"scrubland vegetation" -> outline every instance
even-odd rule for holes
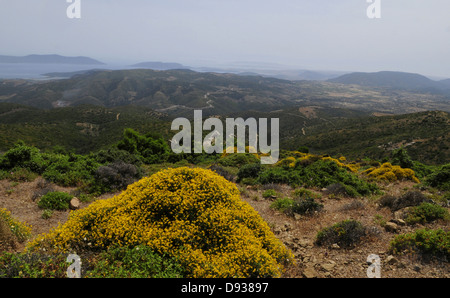
[[[69,253],[76,253],[83,258],[82,277],[282,277],[305,260],[295,255],[290,244],[282,241],[271,223],[241,198],[257,193],[251,202],[268,202],[269,209],[290,220],[301,221],[323,213],[327,202],[349,197],[354,201],[345,210],[361,209],[368,202],[395,212],[402,211],[401,222],[410,227],[421,227],[409,233],[393,233],[388,250],[394,255],[412,254],[430,259],[437,258],[447,266],[450,257],[449,204],[450,165],[428,165],[412,160],[405,149],[394,150],[389,159],[380,161],[369,159],[349,161],[342,155],[332,156],[309,153],[304,147],[297,151],[282,151],[279,162],[273,165],[261,165],[258,154],[173,154],[162,137],[150,134],[144,135],[127,128],[121,140],[111,147],[84,155],[67,152],[59,148],[44,151],[20,141],[0,156],[0,178],[18,184],[42,177],[46,183],[77,189],[77,197],[87,203],[87,207],[70,212],[69,219],[47,233],[32,236],[30,224],[15,220],[9,211],[0,208],[1,248],[3,252],[0,256],[0,277],[65,277],[67,265],[64,258]],[[319,247],[337,247],[341,249],[353,249],[376,234],[372,228],[355,219],[349,218],[318,230],[313,245]],[[34,200],[41,209],[43,218],[51,218],[53,210],[68,210],[68,203],[74,195],[62,192],[49,191],[37,194]],[[388,187],[405,182],[410,183],[414,189],[397,196],[385,194]],[[386,223],[380,215],[376,222],[379,227],[385,227]],[[439,228],[428,228],[428,224],[441,223]],[[13,249],[21,242],[25,248],[20,251]],[[108,199],[98,199],[103,194],[113,194]]]

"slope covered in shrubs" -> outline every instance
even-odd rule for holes
[[[76,250],[97,249],[104,250],[117,246],[130,247],[145,245],[158,254],[171,256],[182,265],[188,277],[261,277],[280,276],[283,271],[283,265],[292,262],[293,256],[274,235],[267,224],[252,207],[240,199],[239,192],[235,185],[210,170],[182,168],[164,170],[141,180],[128,187],[126,191],[110,199],[96,201],[86,208],[73,213],[65,224],[31,242],[28,249],[33,250],[44,248],[58,252]]]

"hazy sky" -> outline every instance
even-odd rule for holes
[[[68,19],[66,9],[71,4],[63,0],[0,0],[0,55],[57,54],[72,56],[88,56],[106,62],[135,63],[145,61],[179,62],[186,65],[199,66],[227,65],[244,61],[279,64],[289,67],[324,70],[367,71],[392,70],[414,72],[423,74],[450,77],[450,0],[381,0],[381,19],[369,19],[366,13],[369,3],[365,0],[81,0],[81,19]]]

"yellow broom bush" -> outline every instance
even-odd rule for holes
[[[252,207],[240,199],[239,191],[235,185],[212,171],[203,169],[182,167],[160,171],[129,186],[126,191],[110,199],[99,200],[84,209],[72,212],[67,222],[48,233],[40,236],[27,246],[29,250],[46,248],[54,251],[65,252],[83,249],[106,249],[113,246],[135,246],[141,244],[147,245],[156,252],[174,257],[184,268],[188,277],[276,277],[282,274],[284,266],[294,261],[292,254],[274,235],[267,224]]]
[[[368,169],[363,172],[365,174],[370,178],[374,180],[389,182],[392,182],[400,180],[410,180],[417,183],[420,183],[419,179],[415,176],[415,172],[411,169],[407,168],[403,168],[397,165],[393,165],[387,162],[378,167],[372,167]]]

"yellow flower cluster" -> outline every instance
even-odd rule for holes
[[[335,162],[339,166],[348,170],[355,173],[359,170],[360,166],[359,164],[351,163],[343,163],[347,160],[343,156],[338,159],[327,156],[324,156],[307,153],[303,153],[298,151],[293,151],[291,156],[285,158],[279,161],[276,165],[284,166],[292,168],[295,168],[297,162],[308,160],[317,161],[315,160],[331,161]]]
[[[0,220],[4,222],[8,225],[11,230],[12,233],[17,237],[18,241],[23,241],[30,237],[31,236],[31,232],[32,226],[26,223],[23,223],[13,218],[11,214],[8,210],[4,208],[0,208]]]
[[[149,177],[144,178],[128,187],[126,191],[110,199],[99,200],[84,209],[72,212],[67,222],[50,232],[39,237],[28,246],[29,250],[46,247],[58,251],[67,251],[86,247],[104,249],[116,245],[124,246],[147,245],[156,252],[174,257],[184,266],[188,277],[271,277],[281,276],[285,264],[293,262],[293,255],[274,235],[267,224],[251,206],[240,199],[239,191],[235,185],[212,171],[198,168],[181,167],[161,171]]]
[[[411,169],[407,168],[403,168],[399,166],[387,162],[378,167],[372,167],[362,172],[370,178],[381,181],[390,182],[407,179],[408,180],[412,180],[413,182],[420,183],[419,179],[415,176],[415,172]]]

